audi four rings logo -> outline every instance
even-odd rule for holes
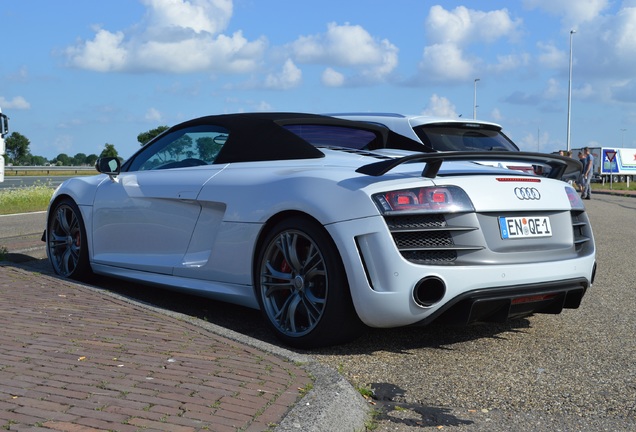
[[[518,187],[514,189],[515,196],[520,200],[540,200],[541,196],[540,192],[535,188],[523,187]]]

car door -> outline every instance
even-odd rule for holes
[[[96,193],[93,208],[92,233],[92,254],[94,263],[156,273],[172,274],[173,268],[181,264],[201,212],[197,197],[204,184],[222,170],[225,166],[212,164],[228,134],[223,129],[195,127],[169,134],[152,143],[134,157],[127,170],[112,180],[102,182]]]

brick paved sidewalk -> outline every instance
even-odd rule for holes
[[[108,431],[264,431],[278,423],[311,384],[311,379],[303,369],[276,356],[211,333],[193,324],[125,301],[78,284],[8,265],[0,265],[0,316],[3,322],[0,338],[0,427],[6,430]]]

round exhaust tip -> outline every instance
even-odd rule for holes
[[[446,290],[444,282],[440,279],[436,277],[426,277],[418,282],[413,291],[413,297],[417,305],[425,308],[430,307],[441,301],[445,294]]]

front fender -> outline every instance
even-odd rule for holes
[[[56,201],[61,195],[68,196],[79,206],[92,206],[93,204],[96,191],[100,184],[105,181],[111,181],[108,176],[101,174],[100,175],[83,177],[76,177],[66,180],[57,188],[52,197],[49,206]]]

